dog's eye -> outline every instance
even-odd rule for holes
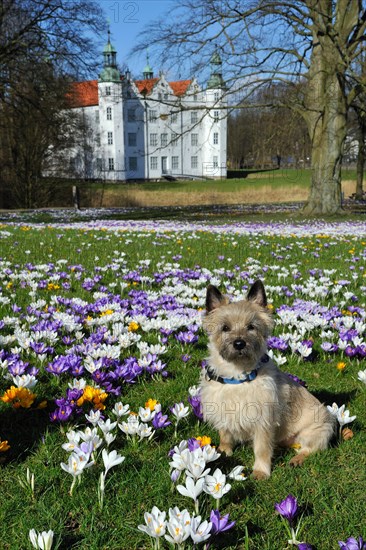
[[[230,327],[227,325],[223,325],[222,330],[224,332],[228,332],[230,331]]]
[[[255,330],[255,326],[253,324],[249,324],[247,327],[248,330],[251,331]]]

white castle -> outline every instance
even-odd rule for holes
[[[213,54],[210,61],[211,75],[204,89],[193,79],[168,82],[163,74],[155,78],[148,59],[141,80],[133,80],[128,70],[122,75],[117,67],[117,53],[111,42],[108,32],[108,42],[103,51],[104,65],[98,80],[73,83],[69,96],[69,104],[80,116],[85,125],[84,142],[73,149],[70,154],[70,172],[77,177],[117,181],[188,177],[199,178],[225,178],[227,154],[227,115],[225,97],[225,86],[222,76],[222,62],[218,51]]]

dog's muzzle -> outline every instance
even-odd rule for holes
[[[246,342],[242,339],[237,339],[233,341],[233,345],[234,349],[239,351],[242,350],[246,347]]]

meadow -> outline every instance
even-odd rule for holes
[[[365,432],[366,378],[366,236],[364,220],[349,219],[338,222],[254,221],[217,223],[166,221],[86,221],[45,224],[14,222],[0,225],[0,537],[2,549],[51,548],[33,535],[33,547],[28,531],[52,532],[52,549],[124,550],[154,548],[216,548],[262,550],[363,548],[359,537],[365,536],[366,437]],[[207,338],[202,329],[206,288],[212,282],[233,299],[240,299],[257,277],[263,280],[275,322],[274,336],[268,342],[269,353],[284,371],[299,378],[325,405],[345,406],[353,420],[341,413],[339,430],[328,450],[309,457],[301,468],[291,468],[288,464],[296,449],[277,450],[270,479],[261,482],[250,479],[253,456],[251,447],[239,447],[230,459],[217,453],[218,435],[200,419],[198,385],[207,354]],[[298,511],[292,520],[274,508],[290,495],[296,496]],[[295,545],[287,542],[299,526]]]
[[[170,207],[176,206],[257,204],[268,205],[275,203],[303,202],[307,199],[311,178],[311,170],[303,168],[282,168],[278,170],[243,172],[244,177],[221,180],[192,180],[133,182],[128,183],[94,182],[71,180],[50,180],[45,182],[49,187],[50,191],[49,204],[55,207],[72,206],[72,185],[78,185],[80,192],[80,203],[82,208],[91,207],[149,207],[153,206]],[[356,181],[356,174],[355,170],[345,167],[342,173],[342,189],[345,199],[355,193]]]

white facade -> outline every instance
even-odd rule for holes
[[[83,119],[87,128],[85,142],[71,152],[70,165],[75,176],[115,181],[159,179],[163,177],[226,178],[227,119],[221,73],[212,73],[207,88],[203,90],[194,79],[168,83],[163,74],[155,79],[149,64],[144,71],[144,78],[140,80],[131,80],[128,70],[122,77],[117,70],[115,51],[109,40],[104,52],[105,64],[99,80],[73,84],[75,93],[72,107]],[[215,54],[216,71],[221,71],[221,59]]]

